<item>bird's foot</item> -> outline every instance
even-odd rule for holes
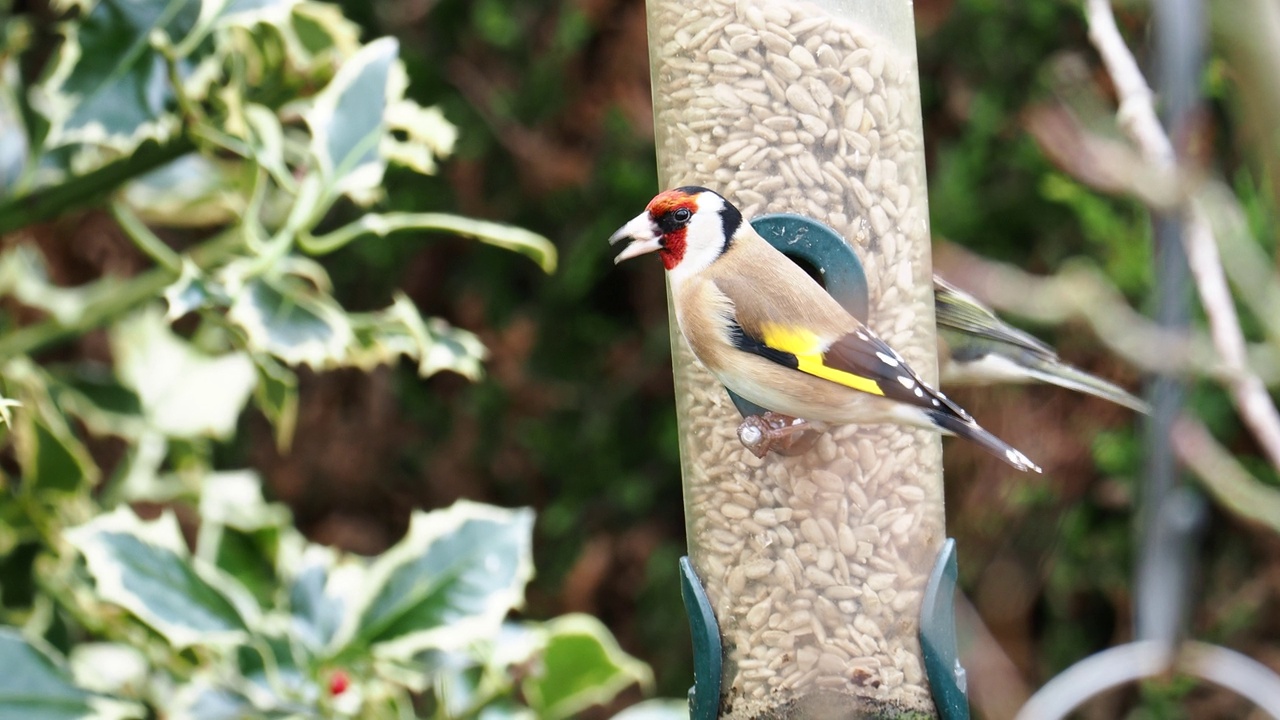
[[[802,454],[812,448],[826,427],[821,423],[815,423],[766,410],[762,415],[749,415],[740,424],[737,432],[740,442],[758,458],[763,458],[771,450],[783,455],[797,455]]]

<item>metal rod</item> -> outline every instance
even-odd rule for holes
[[[1169,375],[1158,375],[1148,384],[1148,397],[1153,409],[1146,427],[1146,468],[1139,506],[1139,539],[1134,614],[1136,639],[1174,644],[1182,637],[1193,565],[1192,548],[1202,512],[1199,496],[1180,486],[1178,466],[1170,444],[1170,431],[1186,400],[1185,382]],[[1200,0],[1161,0],[1154,3],[1154,25],[1157,62],[1156,92],[1162,103],[1162,121],[1176,148],[1186,133],[1198,102],[1204,57],[1205,18]],[[1173,212],[1154,215],[1156,310],[1156,323],[1176,330],[1188,327],[1190,315],[1190,277],[1182,236],[1186,226],[1181,213]]]

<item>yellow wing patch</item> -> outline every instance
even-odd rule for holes
[[[867,393],[883,396],[885,393],[873,379],[828,366],[824,363],[823,354],[826,349],[826,344],[817,334],[805,329],[771,323],[761,325],[763,340],[767,346],[795,356],[798,362],[797,370]]]

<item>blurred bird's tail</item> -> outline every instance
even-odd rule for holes
[[[973,419],[959,416],[943,411],[931,411],[929,416],[937,426],[946,432],[974,442],[992,454],[1003,460],[1018,470],[1042,473],[1041,468],[1019,451],[978,425]]]
[[[1151,409],[1147,403],[1116,385],[1065,363],[1058,362],[1042,361],[1022,366],[1029,378],[1098,397],[1118,404],[1140,413],[1149,414]]]

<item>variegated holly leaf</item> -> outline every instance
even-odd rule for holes
[[[197,544],[197,556],[239,580],[264,605],[270,604],[279,585],[276,570],[282,544],[295,534],[288,508],[280,503],[268,503],[263,497],[261,479],[256,472],[249,470],[210,473],[202,479],[199,506],[201,522]]]
[[[361,604],[350,613],[337,642],[339,646],[372,647],[375,653],[386,657],[406,658],[429,648],[455,649],[495,633],[506,614],[523,603],[524,587],[532,577],[531,538],[533,514],[529,509],[511,510],[460,501],[447,510],[414,514],[407,537],[373,562],[366,580],[366,594]]]
[[[117,374],[125,385],[137,392],[150,426],[172,437],[206,436],[227,439],[234,431],[237,420],[257,382],[254,366],[248,355],[237,352],[216,356],[205,355],[189,343],[173,334],[157,308],[151,307],[121,320],[110,333]]]
[[[474,380],[482,375],[481,364],[488,352],[479,339],[471,332],[453,327],[439,318],[423,319],[410,298],[397,292],[392,306],[380,312],[351,316],[355,337],[351,353],[351,364],[366,370],[381,364],[392,363],[402,355],[416,362],[420,376],[427,377],[443,370],[449,370]]]
[[[239,688],[258,708],[286,712],[290,709],[301,710],[305,707],[314,707],[320,695],[320,689],[311,675],[308,668],[310,658],[305,649],[291,637],[281,632],[270,632],[256,636],[253,643],[239,646],[236,651],[236,668],[247,683],[236,683]]]
[[[311,152],[327,191],[326,196],[345,194],[364,203],[373,200],[380,185],[386,165],[378,150],[386,129],[384,116],[389,100],[389,85],[393,67],[398,61],[398,42],[391,38],[381,38],[365,46],[345,61],[333,79],[317,96],[305,119],[312,135]]]
[[[424,174],[435,174],[438,160],[451,154],[458,138],[458,129],[446,119],[441,109],[435,106],[423,108],[414,101],[402,97],[408,79],[398,64],[392,76],[393,88],[390,94],[392,98],[401,97],[387,105],[384,117],[388,130],[381,142],[381,154],[389,160]],[[397,134],[403,134],[402,140]]]
[[[609,630],[596,618],[583,614],[571,614],[556,618],[543,624],[542,629],[546,634],[536,671],[525,678],[522,687],[525,697],[540,717],[555,720],[573,716],[592,706],[606,703],[627,687],[638,683],[647,690],[653,683],[652,671],[646,664],[623,651]]]
[[[167,512],[154,521],[142,521],[125,505],[66,532],[67,540],[84,556],[88,570],[96,582],[98,596],[108,602],[121,606],[162,635],[175,647],[182,648],[198,645],[233,644],[244,640],[260,612],[246,589],[235,580],[188,554],[174,515]]]
[[[10,296],[25,305],[43,311],[63,325],[74,325],[90,309],[119,292],[122,282],[113,277],[107,277],[92,283],[70,288],[57,286],[50,281],[44,257],[35,248],[21,243],[0,255],[0,295]]]
[[[239,216],[243,204],[240,199],[246,192],[239,185],[244,174],[227,162],[192,153],[183,156],[125,185],[122,202],[147,224],[168,227],[209,227],[227,224]]]
[[[314,236],[304,233],[300,238],[300,245],[307,253],[324,254],[336,250],[355,240],[370,236],[385,237],[396,232],[415,230],[444,232],[471,238],[524,255],[533,260],[547,273],[555,272],[558,256],[556,248],[545,236],[516,226],[464,217],[446,213],[365,213],[360,219],[322,235]]]
[[[126,154],[147,138],[168,139],[179,127],[178,119],[171,109],[173,94],[164,59],[151,43],[155,32],[175,43],[184,38],[195,28],[203,3],[199,0],[99,0],[82,3],[83,16],[62,24],[63,41],[59,46],[49,76],[33,89],[33,103],[51,123],[46,143],[49,148],[84,142]],[[180,58],[180,67],[189,71],[191,62]]]
[[[235,299],[226,317],[243,331],[250,352],[271,354],[288,365],[308,365],[316,369],[332,368],[345,364],[354,334],[348,317],[332,297],[294,276],[249,278],[235,294]]]
[[[203,273],[189,258],[183,256],[179,278],[164,289],[163,294],[167,307],[164,318],[168,322],[172,322],[192,312],[228,302],[224,290]]]
[[[329,646],[341,628],[346,612],[365,584],[367,568],[349,557],[340,561],[334,549],[318,545],[308,545],[289,569],[293,575],[288,583],[288,598],[293,635],[315,653]]]
[[[0,58],[0,199],[13,193],[26,168],[29,148],[29,134],[23,120],[18,94],[21,85],[17,63],[7,58]]]
[[[15,628],[0,628],[0,709],[0,717],[27,720],[82,720],[86,719],[119,720],[145,717],[143,707],[91,692],[75,684],[63,661],[51,648],[28,641]]]
[[[95,692],[125,695],[139,697],[144,695],[149,677],[150,667],[146,656],[136,647],[122,643],[100,642],[83,642],[75,645],[70,652],[69,663],[71,671],[78,685]]]
[[[52,398],[67,415],[81,421],[93,436],[112,436],[133,440],[145,431],[147,424],[138,395],[122,384],[109,367],[103,364],[83,362],[64,367],[58,366],[50,367],[46,377],[46,383]]]
[[[298,379],[296,374],[270,356],[263,353],[256,353],[252,355],[258,374],[258,383],[254,395],[255,404],[268,420],[273,428],[277,449],[286,453],[291,446],[298,416]]]
[[[46,372],[26,357],[18,357],[4,364],[3,375],[23,408],[14,421],[13,433],[16,456],[25,482],[38,489],[73,492],[97,483],[101,474],[88,450],[68,421],[59,405],[50,394],[51,386],[56,384]]]

